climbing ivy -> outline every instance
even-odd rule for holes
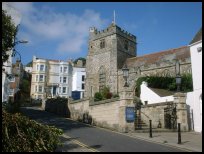
[[[144,76],[146,77],[141,77],[136,80],[136,86],[137,96],[140,96],[140,86],[144,80],[145,81],[148,83],[148,87],[154,88],[165,89],[171,91],[176,91],[177,86],[176,85],[176,81],[175,77],[171,77],[167,76],[168,77],[156,76]],[[181,77],[181,91],[184,92],[188,92],[193,90],[192,75],[190,74],[183,74]]]

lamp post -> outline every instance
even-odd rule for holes
[[[20,40],[15,42],[14,41],[14,46],[20,43],[24,43],[25,44],[29,42],[26,40]],[[18,54],[20,58],[20,63],[21,61],[21,56],[19,52],[14,48],[13,51],[14,51],[12,55],[15,56],[16,52]]]
[[[178,60],[176,60],[175,68],[176,72],[176,78],[177,92],[181,91],[180,90],[181,81],[180,68],[180,64]]]
[[[129,75],[129,68],[128,70],[126,63],[122,69],[123,73],[123,78],[125,79],[125,83],[124,87],[129,87],[128,82],[127,84],[127,79]]]
[[[181,77],[179,73],[176,77],[176,79],[177,91],[178,93],[180,91],[181,79]]]

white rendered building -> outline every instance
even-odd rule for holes
[[[193,115],[193,125],[194,131],[198,132],[202,132],[202,28],[201,28],[190,43],[190,48],[191,58],[192,70],[193,84],[193,88],[192,97],[191,99],[189,94],[189,97],[187,94],[187,105],[189,105]]]
[[[37,59],[34,55],[33,58],[32,78],[31,83],[31,98],[36,99],[44,99],[48,97],[56,97],[58,96],[63,97],[67,97],[65,98],[71,97],[72,85],[72,66],[71,62],[56,60],[49,60],[38,58]]]
[[[10,81],[13,81],[14,80],[13,76],[12,78],[8,78],[9,74],[11,77],[12,71],[12,55],[11,57],[12,53],[12,49],[11,51],[8,51],[9,55],[9,57],[7,61],[3,64],[2,69],[3,69],[2,72],[2,102],[8,101],[9,96],[11,93],[11,89],[9,87]],[[6,2],[2,2],[2,10],[5,10],[8,15],[10,15],[13,22],[15,26],[18,26],[20,24],[21,20],[21,16],[20,12],[11,6]]]
[[[84,97],[85,85],[85,78],[86,76],[85,67],[83,67],[82,62],[78,60],[78,63],[73,67],[72,82],[72,96],[74,99],[78,96],[75,95],[79,95],[78,98],[80,98],[80,99]],[[81,62],[81,66],[80,64]]]

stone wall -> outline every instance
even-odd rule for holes
[[[141,118],[148,126],[149,124],[149,120],[152,120],[152,126],[153,128],[157,128],[160,120],[161,124],[161,128],[164,128],[164,108],[166,108],[168,103],[170,103],[168,102],[164,102],[162,103],[158,103],[146,105],[143,105],[141,109]],[[171,103],[173,103],[173,102],[169,102]]]
[[[133,102],[131,99],[124,99],[114,98],[112,99],[111,99],[95,102],[93,100],[85,99],[74,101],[69,100],[68,105],[72,119],[81,121],[83,119],[83,115],[84,113],[88,113],[88,115],[92,117],[92,125],[94,125],[122,132],[134,131],[134,122],[129,122],[131,123],[126,122],[125,112],[125,108],[128,106],[134,107]]]
[[[70,118],[74,119],[75,120],[82,120],[83,116],[83,112],[84,113],[89,111],[89,99],[85,98],[83,99],[78,100],[74,101],[71,101],[69,98],[68,103],[68,107],[70,110]]]
[[[98,104],[94,104],[90,105],[89,109],[89,113],[93,118],[93,125],[96,125],[102,127],[110,128],[114,130],[119,130],[119,111],[120,101],[118,99],[115,99],[111,100],[106,100],[98,102]]]

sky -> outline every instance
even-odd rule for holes
[[[121,2],[44,2],[11,2],[9,3],[21,13],[22,17],[17,36],[18,40],[27,40],[30,42],[26,44],[18,44],[16,47],[17,51],[21,54],[21,62],[25,65],[31,61],[34,54],[38,58],[61,60],[66,61],[70,59],[76,59],[79,57],[86,57],[88,53],[89,27],[95,27],[99,30],[105,29],[112,23],[114,9],[116,16],[116,24],[123,29],[129,32],[137,37],[137,55],[140,56],[152,53],[188,45],[198,31],[202,26],[202,2]]]

